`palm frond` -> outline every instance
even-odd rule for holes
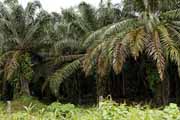
[[[94,66],[97,62],[98,56],[100,55],[102,48],[102,47],[107,43],[103,42],[96,47],[92,49],[88,49],[87,54],[86,53],[85,58],[83,62],[83,69],[86,75],[89,75],[91,72]]]
[[[173,40],[174,38],[174,41],[178,44],[180,44],[180,33],[177,29],[170,25],[167,26],[167,27],[170,32],[170,34],[172,38]]]
[[[32,40],[33,38],[34,33],[37,31],[40,26],[40,23],[39,22],[34,25],[32,26],[29,26],[28,30],[24,38],[25,41],[28,42]]]
[[[30,2],[28,3],[26,8],[25,9],[25,13],[26,19],[25,17],[26,20],[26,24],[27,26],[32,23],[38,8],[41,8],[41,3],[38,1],[33,1],[35,2]]]
[[[129,31],[137,26],[138,23],[137,22],[135,19],[128,19],[117,23],[115,23],[111,25],[106,26],[94,32],[88,36],[86,40],[85,40],[83,45],[87,47],[93,43],[93,42],[97,42],[97,43],[102,41],[108,38],[108,37],[115,36],[115,34],[119,34],[117,33],[124,31],[128,31],[129,29]]]
[[[5,25],[5,28],[4,29],[2,28],[4,31],[1,32],[5,33],[9,30],[12,34],[10,35],[14,37],[14,38],[18,38],[19,37],[17,32],[15,28],[14,27],[13,23],[12,23],[9,21],[3,18],[0,18],[0,24],[3,28]],[[19,42],[18,40],[17,43]],[[0,28],[1,28],[1,27],[0,26]],[[7,30],[5,30],[5,29],[6,29]]]
[[[101,51],[97,57],[96,56],[96,61],[95,61],[97,65],[96,67],[97,73],[100,77],[104,77],[109,73],[111,66],[111,62],[110,64],[111,60],[111,58],[110,60],[108,56],[109,52],[108,49],[109,45],[109,41],[105,41],[107,42],[104,42],[100,49]]]
[[[161,18],[169,21],[174,20],[179,20],[180,18],[180,9],[174,9],[176,10],[172,10],[164,12],[160,15]]]
[[[109,27],[105,30],[101,37],[101,39],[105,39],[107,37],[112,36],[117,33],[123,30],[123,31],[128,29],[129,30],[136,27],[137,25],[138,24],[136,19],[128,19],[121,21],[117,23],[115,23]]]
[[[97,28],[96,21],[97,21],[96,18],[95,10],[91,5],[84,2],[83,2],[81,3],[80,3],[78,7],[79,7],[79,11],[82,19],[83,19],[83,21],[86,25],[88,27],[89,31],[93,31]]]
[[[101,53],[98,57],[97,64],[97,74],[101,76],[102,77],[106,76],[108,74],[110,66],[109,61],[109,60],[105,55]]]
[[[64,40],[60,40],[54,43],[55,52],[56,51],[62,50],[67,48],[72,50],[76,50],[80,49],[80,45],[79,41],[75,40],[68,39]]]
[[[0,18],[3,17],[7,19],[7,18],[11,18],[11,14],[10,16],[9,11],[7,7],[0,1]]]
[[[136,61],[137,57],[139,57],[140,53],[142,53],[144,49],[144,45],[147,40],[146,38],[146,34],[144,30],[144,28],[140,28],[136,29],[130,32],[126,35],[126,39],[127,39],[130,50],[132,55],[135,59]]]
[[[46,55],[46,58],[48,58],[43,61],[45,62],[53,62],[53,64],[61,64],[66,62],[70,62],[76,60],[85,56],[85,54],[76,54],[74,55],[67,55],[61,56],[63,55],[59,56],[60,55],[56,56],[52,56]]]
[[[62,68],[58,69],[55,73],[48,78],[49,83],[52,93],[57,96],[59,92],[59,88],[62,82],[70,76],[81,67],[81,63],[79,59],[77,60],[76,60],[66,65]]]
[[[0,66],[3,66],[6,62],[6,60],[10,57],[8,56],[12,56],[13,53],[14,55],[14,51],[11,51],[7,52],[1,55],[0,58]]]
[[[113,58],[113,69],[116,74],[119,74],[121,71],[124,63],[127,56],[127,51],[125,45],[123,43],[119,42],[120,43],[117,43],[114,51]]]
[[[161,38],[162,44],[165,50],[167,57],[171,58],[169,59],[173,61],[174,61],[178,64],[180,61],[180,51],[178,45],[172,40],[166,27],[162,25],[158,27],[159,32],[161,36]]]
[[[106,27],[102,27],[102,28],[97,30],[94,32],[90,33],[90,34],[84,41],[83,45],[86,49],[87,48],[96,40],[99,40],[100,35],[102,35],[106,29],[108,29],[109,26],[104,26]]]
[[[151,38],[148,44],[147,42],[147,51],[148,55],[153,57],[153,60],[157,61],[156,62],[156,66],[158,70],[159,76],[160,74],[160,79],[163,80],[164,78],[165,62],[165,60],[163,52],[161,48],[160,37],[158,32],[156,31],[154,31],[152,35],[152,40]]]
[[[12,54],[12,58],[10,58],[10,59],[6,61],[6,63],[4,67],[4,77],[6,80],[10,80],[13,76],[14,74],[17,70],[19,64],[18,61],[18,57],[20,56],[20,52],[19,51],[15,51],[13,55]]]

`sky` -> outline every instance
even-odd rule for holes
[[[41,3],[44,9],[50,12],[57,11],[55,12],[60,12],[61,9],[59,8],[68,8],[72,6],[77,6],[80,2],[85,1],[88,3],[93,4],[91,5],[98,6],[100,1],[101,0],[39,0]],[[29,2],[27,1],[34,1],[32,0],[19,0],[19,1],[23,6],[27,6],[25,5]],[[120,0],[110,0],[114,3],[119,3]],[[3,0],[0,0],[1,1]]]

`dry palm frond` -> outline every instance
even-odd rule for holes
[[[143,27],[141,28],[139,28],[132,31],[128,33],[125,37],[125,38],[127,41],[126,45],[127,44],[128,44],[130,51],[132,55],[135,59],[136,60],[138,56],[139,58],[140,53],[142,53],[144,49],[146,41],[147,41],[146,36],[146,34]]]
[[[148,55],[153,57],[153,58],[156,62],[156,67],[157,65],[158,72],[160,76],[160,79],[163,80],[164,78],[165,62],[165,60],[163,52],[161,48],[160,37],[158,32],[156,31],[154,31],[152,35],[152,38],[149,42],[147,46],[147,51]]]
[[[114,51],[113,58],[113,69],[117,75],[118,74],[121,72],[121,71],[124,63],[127,56],[127,52],[126,48],[123,43],[119,42],[121,43],[117,43],[117,44]]]

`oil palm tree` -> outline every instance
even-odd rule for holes
[[[62,82],[65,80],[78,70],[80,69],[80,61],[84,55],[84,51],[85,51],[81,46],[81,42],[82,36],[85,32],[85,31],[80,23],[80,15],[76,14],[73,8],[68,8],[70,9],[63,9],[61,14],[56,13],[52,13],[51,16],[51,22],[49,28],[50,39],[52,40],[50,44],[51,47],[48,55],[48,59],[49,69],[52,69],[51,73],[48,77],[44,83],[45,84],[41,87],[43,92],[45,88],[49,86],[53,94],[58,98],[59,88]],[[57,14],[56,15],[56,16],[53,15]],[[58,18],[56,17],[59,16]],[[56,20],[54,19],[57,18]]]
[[[33,72],[32,65],[32,56],[35,52],[36,53],[47,46],[45,41],[47,41],[46,38],[47,38],[46,25],[48,21],[49,16],[47,12],[42,9],[41,6],[40,2],[36,1],[28,3],[26,8],[24,8],[20,5],[19,5],[17,1],[5,1],[5,3],[0,2],[0,36],[1,41],[0,43],[2,47],[1,52],[2,50],[2,56],[1,54],[0,59],[1,67],[3,71],[3,81],[4,85],[3,91],[5,91],[5,83],[8,81],[13,84],[15,94],[24,95],[30,95],[29,84],[30,81],[32,77]]]
[[[72,75],[72,74],[77,72],[82,69],[82,62],[86,53],[87,46],[82,44],[83,42],[84,44],[84,38],[85,38],[90,34],[91,34],[96,30],[105,25],[112,23],[116,21],[120,14],[120,10],[114,6],[109,3],[108,4],[110,5],[100,6],[100,8],[96,9],[90,5],[82,1],[76,9],[71,8],[69,9],[62,10],[62,14],[59,20],[56,24],[52,24],[52,28],[54,32],[53,36],[56,36],[55,42],[53,42],[54,49],[52,49],[54,55],[57,59],[52,58],[57,61],[59,64],[59,62],[64,63],[62,66],[57,69],[55,73],[51,75],[48,79],[50,87],[53,93],[57,96],[58,96],[59,88],[62,82]],[[110,14],[111,16],[112,17],[108,18],[108,22],[105,21]],[[66,57],[68,61],[62,58],[62,55]],[[54,54],[57,53],[56,55]],[[52,62],[55,63],[57,62]]]
[[[130,17],[120,21],[104,27],[96,31],[92,34],[88,36],[83,45],[90,46],[85,57],[84,64],[84,70],[86,74],[90,74],[92,70],[96,70],[101,79],[100,82],[104,81],[103,76],[107,75],[112,68],[117,75],[121,72],[123,65],[128,57],[128,56],[132,56],[136,61],[140,55],[145,54],[149,56],[155,61],[161,82],[165,81],[165,71],[166,65],[169,60],[177,64],[179,73],[180,73],[180,53],[179,49],[180,33],[179,25],[180,19],[179,8],[179,4],[178,0],[143,0],[123,0],[124,7],[123,8],[124,15],[128,15],[126,16]],[[103,93],[99,93],[99,95],[103,95]],[[91,45],[88,43],[92,43]]]

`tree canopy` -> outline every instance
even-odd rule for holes
[[[43,7],[39,1],[29,2],[25,8],[20,5],[17,0],[6,0],[0,3],[0,79],[0,87],[2,90],[1,97],[11,96],[7,94],[12,90],[12,98],[22,95],[35,95],[39,97],[47,96],[50,99],[74,99],[73,96],[80,101],[88,93],[96,97],[109,95],[115,96],[117,90],[113,87],[117,84],[119,89],[122,89],[120,97],[124,97],[132,91],[136,91],[133,87],[140,86],[145,90],[137,89],[137,96],[140,93],[159,100],[161,104],[167,102],[172,93],[178,93],[174,96],[178,99],[179,90],[172,87],[175,84],[177,89],[180,84],[178,75],[180,75],[180,4],[179,0],[122,0],[121,4],[113,4],[109,1],[105,2],[102,0],[97,8],[85,2],[81,2],[77,7],[62,9],[61,13],[54,12],[50,13],[44,10]],[[149,91],[153,94],[145,93]]]

